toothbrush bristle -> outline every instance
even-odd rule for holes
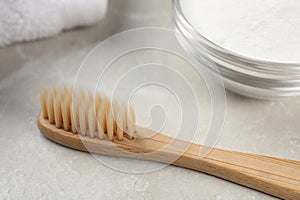
[[[55,87],[48,89],[43,89],[40,96],[42,112],[43,117],[59,129],[63,129],[72,133],[93,138],[113,140],[115,136],[119,140],[123,140],[124,136],[132,140],[136,130],[134,110],[131,106],[128,107],[124,104],[120,104],[114,101],[113,104],[105,95],[97,93],[94,96],[90,91],[84,92],[83,90],[75,91],[73,89],[65,87]]]

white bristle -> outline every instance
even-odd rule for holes
[[[107,128],[107,132],[108,140],[112,140],[113,139],[114,131],[115,128],[114,127],[113,112],[111,108],[112,107],[109,107],[107,112],[106,115]]]
[[[65,131],[69,131],[71,122],[70,109],[70,96],[66,96],[62,102],[61,103],[62,119],[63,123],[63,127]]]
[[[94,104],[95,108],[95,111],[99,111],[98,110],[102,102],[102,100],[100,94],[97,93],[95,96],[95,101],[94,102],[95,106]]]
[[[122,110],[119,104],[116,102],[114,105],[114,116],[116,123],[116,133],[119,140],[123,140],[123,135],[124,131],[123,127]]]
[[[132,139],[135,132],[135,114],[131,106],[129,108],[129,112],[126,112],[127,128],[127,134],[128,134],[130,139]]]
[[[40,95],[40,99],[41,107],[43,115],[43,116],[46,120],[48,117],[47,106],[46,101],[47,103],[47,97],[48,93],[46,89],[44,88],[43,88]]]
[[[70,98],[70,109],[71,123],[72,132],[75,133],[77,133],[77,131],[75,119],[75,113],[73,111],[73,106],[74,104],[72,100]]]
[[[54,115],[53,100],[53,94],[54,96],[53,92],[49,93],[48,92],[46,104],[47,105],[46,108],[47,106],[48,119],[51,124],[53,124],[55,119],[54,120]]]
[[[119,104],[116,100],[112,103],[105,95],[96,93],[94,96],[90,91],[85,92],[82,90],[72,91],[74,89],[64,86],[61,88],[42,89],[40,97],[42,113],[44,118],[48,119],[49,123],[54,124],[58,128],[64,129],[65,131],[69,131],[75,134],[78,133],[83,136],[94,138],[102,139],[106,138],[111,141],[115,138],[119,140],[124,140],[124,133],[126,133],[128,139],[133,139],[135,131],[135,115],[132,107],[127,108],[126,104]]]
[[[75,92],[73,95],[73,99],[72,104],[73,102],[72,110],[73,108],[72,112],[73,110],[74,125],[76,130],[79,130],[80,123],[79,118],[80,114],[79,109],[82,103],[84,96],[85,95],[81,92]]]
[[[125,105],[121,105],[120,111],[122,115],[123,123],[123,128],[124,132],[127,132],[128,129],[127,124],[126,107]]]
[[[95,108],[93,104],[91,104],[89,105],[88,116],[88,128],[89,136],[93,138],[95,136],[96,126],[96,117]]]
[[[87,113],[86,115],[87,109],[86,111],[87,107],[87,103],[84,99],[79,107],[79,113],[78,111],[79,118],[79,122],[80,134],[84,136],[86,135],[87,125]]]
[[[130,117],[133,123],[134,122],[135,124],[136,121],[135,114],[134,110],[132,106],[129,106],[129,111]]]
[[[54,110],[54,114],[55,124],[57,128],[60,128],[62,123],[61,105],[60,100],[61,102],[61,98],[60,95],[56,95],[54,98],[54,104],[53,106]]]
[[[98,107],[97,118],[97,124],[98,136],[100,139],[104,139],[104,133],[107,132],[106,119],[107,107],[107,103],[105,98],[102,98],[101,100],[101,104],[99,108]]]

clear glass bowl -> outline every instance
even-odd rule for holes
[[[212,60],[218,69],[223,78],[224,83],[227,89],[250,97],[264,99],[276,99],[291,96],[300,95],[300,63],[285,63],[265,61],[243,56],[222,47],[205,37],[192,26],[184,15],[181,8],[180,0],[173,0],[172,13],[174,29],[184,35],[178,39],[183,48],[195,57],[199,61],[203,63],[206,60]],[[206,66],[215,71],[215,68],[210,65],[211,62],[207,62]]]

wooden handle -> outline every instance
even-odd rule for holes
[[[40,115],[38,119],[38,125],[43,135],[55,142],[74,149],[111,156],[140,159],[168,163],[178,166],[195,170],[216,176],[238,184],[243,185],[262,192],[284,199],[300,199],[300,162],[296,161],[274,158],[265,156],[242,153],[217,149],[213,148],[207,157],[203,158],[199,157],[199,150],[201,146],[196,144],[192,144],[171,138],[161,134],[157,134],[149,130],[142,128],[138,128],[138,133],[143,133],[143,135],[153,135],[148,138],[136,138],[133,140],[125,139],[122,141],[114,140],[113,142],[109,141],[80,136],[57,128],[46,120]],[[185,153],[181,153],[186,149]]]
[[[206,173],[257,190],[284,199],[300,199],[300,162],[291,160],[275,158],[266,156],[243,153],[213,148],[205,158],[201,158],[199,155],[200,148],[206,148],[197,144],[189,144],[186,142],[180,141],[157,133],[152,139],[147,139],[151,145],[160,148],[164,145],[172,143],[172,146],[157,151],[164,152],[166,157],[173,158],[179,158],[170,164],[191,169]],[[144,135],[150,134],[153,135],[154,133],[148,130],[140,128],[140,132],[149,132]],[[183,148],[188,147],[186,151],[182,154],[177,149],[185,149]],[[165,162],[165,160],[159,160],[162,158],[158,158],[156,161]],[[159,140],[161,145],[157,144]],[[143,144],[147,144],[145,140]]]
[[[199,145],[193,145],[178,160],[173,163],[175,165],[203,172],[237,183],[262,192],[284,199],[300,199],[300,162],[296,161],[281,159],[270,157],[223,150],[217,149],[213,149],[206,158],[200,158],[198,155],[199,149]]]

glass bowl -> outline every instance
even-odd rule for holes
[[[274,62],[256,59],[244,56],[226,49],[210,40],[194,28],[185,16],[181,8],[180,0],[173,0],[172,5],[172,9],[173,25],[175,30],[182,33],[183,37],[177,38],[184,49],[202,63],[208,63],[205,65],[213,71],[215,71],[215,67],[211,67],[210,62],[205,62],[205,60],[212,60],[216,66],[223,78],[224,84],[226,88],[234,92],[250,97],[262,99],[276,99],[300,94],[300,63],[294,63]]]

